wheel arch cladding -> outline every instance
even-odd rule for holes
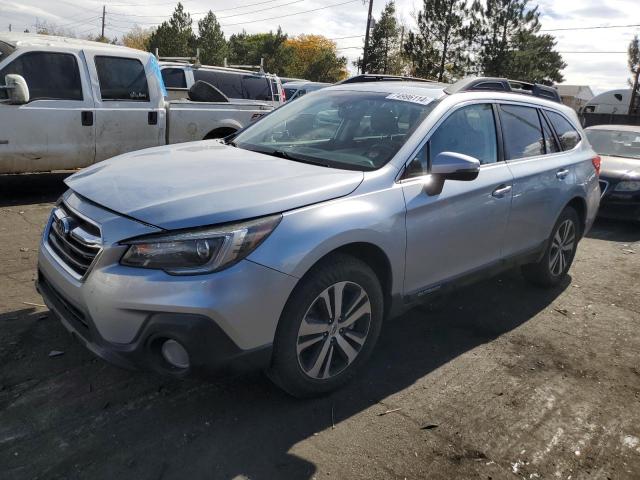
[[[379,281],[383,294],[384,313],[385,317],[389,312],[391,305],[391,295],[393,283],[393,275],[390,261],[386,253],[378,246],[372,243],[366,242],[352,242],[336,248],[328,252],[317,260],[304,274],[300,281],[312,270],[319,264],[337,254],[343,254],[348,255],[362,261],[371,268]]]
[[[583,236],[586,226],[586,220],[587,208],[586,201],[581,197],[577,196],[570,200],[566,206],[571,207],[575,210],[578,215],[579,220],[580,224],[580,235]]]

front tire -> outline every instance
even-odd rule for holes
[[[365,263],[349,255],[335,254],[314,267],[300,282],[292,294],[283,312],[276,333],[271,367],[267,373],[272,380],[285,391],[296,397],[309,397],[324,394],[339,388],[356,376],[371,355],[379,335],[383,317],[383,295],[379,280],[371,268]]]
[[[564,280],[575,256],[581,232],[578,214],[574,208],[567,206],[561,213],[553,229],[544,254],[541,260],[536,263],[528,264],[522,267],[523,276],[532,283],[539,286],[550,288],[556,286]]]

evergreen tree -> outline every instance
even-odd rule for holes
[[[222,65],[225,57],[227,56],[227,43],[220,25],[216,18],[215,14],[210,10],[205,17],[198,21],[198,31],[199,35],[197,44],[200,49],[200,59],[202,64],[209,65]]]
[[[235,64],[249,64],[256,65],[260,64],[260,59],[264,58],[264,69],[272,73],[282,74],[286,69],[290,59],[286,48],[287,35],[283,33],[279,26],[275,33],[271,32],[256,34],[248,34],[244,31],[238,34],[231,35],[228,46],[229,52],[228,58],[230,63]]]
[[[153,52],[157,47],[161,56],[178,56],[189,57],[195,55],[196,41],[196,37],[192,28],[192,20],[190,14],[184,10],[183,6],[179,1],[170,19],[164,22],[154,31],[149,40],[149,48]]]
[[[529,7],[528,0],[487,0],[484,5],[476,0],[471,8],[476,14],[475,24],[478,68],[485,76],[493,76],[515,78],[528,81],[536,81],[544,83],[561,82],[563,78],[560,72],[566,65],[559,54],[555,51],[555,40],[551,35],[539,35],[540,25],[538,7]]]
[[[436,78],[440,81],[446,81],[453,80],[465,74],[470,61],[469,48],[469,11],[466,0],[423,0],[423,8],[418,14],[417,20],[418,28],[417,32],[410,32],[405,47],[405,52],[411,61],[416,75],[427,77]]]
[[[400,74],[402,69],[402,64],[400,38],[400,29],[396,16],[395,4],[393,0],[386,4],[379,20],[376,24],[371,33],[369,48],[367,54],[367,64],[365,68],[367,72],[390,74]]]
[[[630,71],[632,74],[632,80],[629,82],[632,86],[632,92],[628,114],[640,114],[640,87],[639,83],[640,69],[640,40],[636,34],[629,45],[628,52],[628,64]]]

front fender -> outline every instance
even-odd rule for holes
[[[247,258],[252,261],[301,279],[317,262],[336,249],[354,243],[370,243],[381,249],[388,258],[391,269],[391,295],[401,294],[403,287],[405,260],[406,234],[404,197],[400,186],[395,185],[390,188],[360,195],[346,197],[305,207],[284,213],[282,222],[263,244]]]

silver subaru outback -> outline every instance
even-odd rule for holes
[[[477,82],[455,84],[384,82],[340,84],[308,95],[277,110],[225,141],[211,140],[149,149],[122,155],[80,171],[66,180],[69,189],[55,207],[44,231],[39,255],[38,288],[48,306],[85,346],[104,359],[124,367],[150,369],[177,377],[200,371],[235,370],[259,366],[284,390],[299,397],[330,392],[359,374],[373,351],[383,323],[422,299],[516,265],[533,284],[552,287],[562,281],[572,263],[579,240],[592,225],[599,203],[599,159],[589,145],[572,109],[539,96],[472,88]]]

